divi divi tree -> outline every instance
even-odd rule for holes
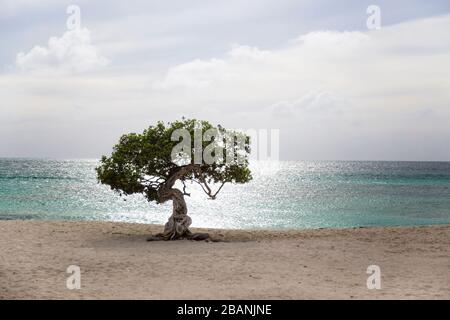
[[[248,156],[250,152],[250,137],[240,132],[226,129],[219,125],[214,127],[209,122],[183,118],[182,120],[166,123],[161,121],[145,130],[141,134],[131,133],[123,135],[114,147],[111,155],[102,157],[100,165],[96,168],[98,180],[103,184],[109,185],[111,189],[122,195],[129,195],[137,193],[143,194],[149,202],[163,203],[171,200],[173,204],[173,211],[164,227],[164,231],[150,239],[155,240],[165,240],[188,239],[200,240],[209,238],[208,234],[194,234],[189,230],[192,220],[187,214],[187,206],[184,197],[190,195],[187,191],[188,183],[198,183],[209,199],[215,199],[222,188],[227,183],[245,183],[251,180],[251,173],[248,166]]]

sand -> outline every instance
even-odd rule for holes
[[[220,242],[175,241],[171,242],[146,242],[147,235],[160,232],[163,226],[103,222],[0,221],[0,298],[5,299],[252,299],[409,299],[417,298],[432,299],[450,299],[450,226],[365,228],[335,230],[329,229],[301,231],[242,231],[201,229],[224,241]],[[71,265],[79,265],[81,272],[81,289],[68,290],[66,286],[67,268]],[[368,265],[379,265],[381,272],[381,289],[367,289]]]

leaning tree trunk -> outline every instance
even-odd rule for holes
[[[148,240],[175,240],[182,239],[201,240],[205,240],[209,238],[208,233],[193,233],[189,230],[192,220],[187,214],[187,206],[184,197],[184,193],[173,187],[176,181],[190,172],[196,170],[195,165],[188,165],[181,168],[172,175],[158,191],[159,199],[161,203],[172,200],[173,204],[173,209],[172,214],[165,225],[164,232]]]
[[[162,235],[165,239],[172,240],[178,239],[189,238],[192,234],[189,229],[192,222],[191,218],[187,214],[187,208],[183,193],[179,189],[172,188],[164,192],[166,194],[163,196],[170,198],[173,203],[173,209],[172,214],[165,225],[164,231]]]

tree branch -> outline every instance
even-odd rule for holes
[[[186,184],[184,180],[182,180],[183,188],[183,195],[190,196],[190,193],[187,193],[186,190]]]
[[[204,192],[208,195],[209,195],[207,191],[201,182],[198,181],[194,179],[191,180],[199,184]]]
[[[225,183],[224,181],[213,196],[213,199],[215,199],[217,195],[221,190]]]

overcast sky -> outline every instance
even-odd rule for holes
[[[182,116],[201,118],[233,128],[280,129],[280,157],[286,160],[450,160],[450,2],[446,0],[423,1],[409,0],[382,1],[268,0],[116,1],[0,0],[0,156],[75,158],[96,158],[109,152],[121,133],[141,131],[158,120],[174,120]],[[366,9],[373,3],[381,8],[381,30],[368,30]],[[68,30],[66,9],[72,3],[81,8],[81,29]]]

